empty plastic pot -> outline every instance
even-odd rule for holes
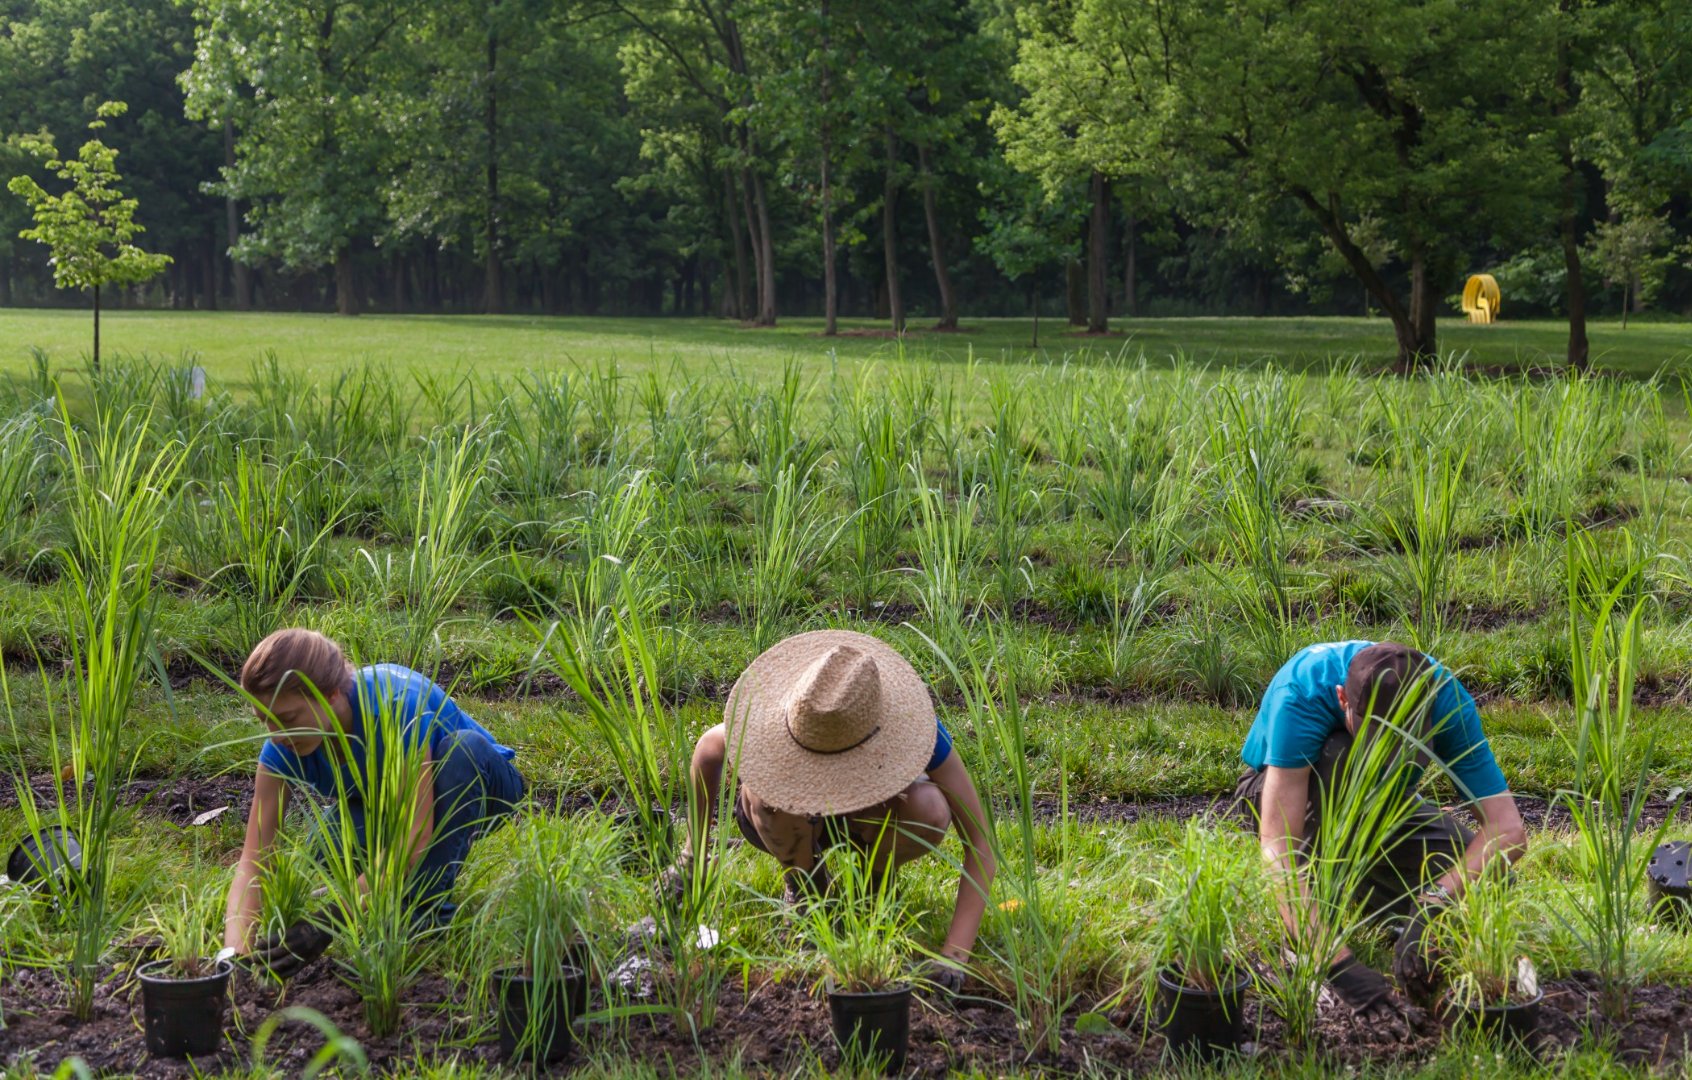
[[[1692,842],[1682,840],[1663,843],[1656,848],[1647,867],[1647,878],[1652,910],[1658,912],[1663,919],[1683,930],[1692,929],[1692,883],[1688,882],[1692,874]]]
[[[14,846],[6,861],[6,874],[12,881],[22,884],[35,883],[66,869],[74,873],[80,872],[82,863],[82,850],[76,837],[67,829],[57,826],[42,828],[38,834],[26,835]]]

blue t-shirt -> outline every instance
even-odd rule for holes
[[[1350,661],[1373,641],[1348,641],[1312,645],[1299,651],[1276,673],[1266,690],[1256,718],[1247,735],[1240,757],[1249,766],[1260,771],[1266,767],[1299,768],[1315,765],[1329,736],[1346,721],[1334,689],[1344,685]],[[1433,667],[1430,677],[1437,683],[1426,743],[1472,799],[1486,798],[1509,790],[1483,731],[1474,699],[1456,678],[1430,657]]]
[[[952,738],[943,723],[937,719],[937,727],[936,742],[934,752],[924,771],[930,773],[942,765],[951,754],[953,749]]]
[[[399,665],[385,664],[364,667],[355,673],[347,690],[352,714],[346,743],[355,760],[342,767],[339,782],[352,797],[361,798],[363,770],[373,748],[380,765],[382,749],[379,729],[366,735],[365,716],[381,716],[384,709],[389,710],[415,748],[426,733],[432,761],[441,758],[445,738],[460,731],[472,731],[486,737],[507,761],[515,757],[515,750],[498,744],[491,734],[460,708],[444,690],[425,675]],[[273,741],[265,741],[259,759],[260,768],[288,780],[303,782],[326,797],[337,797],[337,760],[327,748],[327,741],[305,756]]]

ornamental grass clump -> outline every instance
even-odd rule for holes
[[[440,650],[439,631],[473,581],[493,561],[478,551],[477,538],[486,517],[483,488],[488,478],[490,444],[481,430],[473,428],[454,434],[442,434],[430,440],[424,452],[424,464],[412,509],[412,543],[399,579],[407,615],[406,636],[401,662],[422,669]],[[374,567],[374,556],[365,555]]]
[[[1373,717],[1345,754],[1323,799],[1323,812],[1317,829],[1283,865],[1268,867],[1270,889],[1281,910],[1282,946],[1269,960],[1269,974],[1260,987],[1271,1007],[1285,1021],[1288,1043],[1304,1051],[1315,1050],[1317,1003],[1332,960],[1369,921],[1371,909],[1403,898],[1376,894],[1366,903],[1368,875],[1414,815],[1433,773],[1448,775],[1422,739],[1421,711],[1439,690],[1429,668],[1401,692],[1389,717]]]
[[[53,903],[60,929],[69,932],[69,949],[37,958],[43,964],[65,962],[70,986],[70,1009],[80,1019],[89,1019],[100,968],[112,939],[139,899],[135,890],[119,890],[116,834],[120,818],[119,791],[134,761],[124,737],[135,693],[144,676],[160,673],[155,641],[159,596],[156,573],[170,492],[184,460],[185,448],[174,441],[158,443],[148,436],[152,416],[146,410],[96,411],[86,430],[79,430],[61,402],[60,427],[67,484],[70,539],[60,556],[64,576],[59,595],[68,677],[57,682],[42,669],[44,716],[31,717],[33,725],[46,720],[49,776],[67,781],[53,784],[51,799],[40,798],[21,764],[14,765],[14,785],[27,834],[43,839],[68,834],[81,844],[81,869],[72,869],[59,857],[39,886]],[[7,707],[14,738],[21,738],[19,718],[7,689]]]
[[[944,491],[929,488],[918,461],[907,466],[917,493],[913,518],[919,566],[911,570],[911,587],[926,624],[926,630],[944,655],[964,655],[969,643],[965,623],[974,618],[982,603],[981,595],[971,592],[970,583],[982,556],[976,534],[976,520],[981,491],[977,486],[951,500]]]
[[[972,650],[965,672],[934,639],[926,640],[963,695],[967,724],[962,727],[974,733],[973,760],[982,762],[979,778],[987,821],[982,823],[999,871],[995,882],[1008,899],[1000,905],[1005,921],[1003,933],[981,947],[997,961],[1025,1051],[1056,1053],[1061,1043],[1063,1016],[1080,995],[1076,951],[1083,928],[1080,904],[1068,884],[1076,870],[1067,830],[1063,830],[1051,882],[1039,863],[1038,850],[1043,840],[1040,820],[1044,812],[1035,794],[1035,764],[1029,759],[1030,732],[1025,708],[1019,697],[1014,664],[1004,663],[1008,645],[988,626],[991,662],[984,664]],[[1069,819],[1068,776],[1060,758],[1057,780],[1059,821]],[[1060,747],[1065,744],[1067,734],[1063,727],[1042,734]],[[1005,807],[1010,819],[1002,831],[999,807]]]
[[[1158,899],[1150,936],[1154,963],[1146,983],[1148,993],[1155,993],[1157,971],[1164,970],[1175,976],[1187,987],[1199,991],[1217,991],[1233,985],[1243,964],[1242,930],[1252,899],[1250,884],[1256,872],[1248,849],[1203,821],[1189,819],[1177,848],[1170,854],[1157,878]]]
[[[1523,1003],[1539,995],[1537,980],[1528,952],[1537,913],[1520,885],[1495,867],[1466,884],[1462,894],[1438,912],[1429,925],[1430,954],[1436,958],[1448,1005],[1461,1009],[1479,1010]]]
[[[807,904],[804,910],[804,934],[819,958],[830,992],[874,993],[909,984],[916,914],[896,897],[893,873],[875,873],[870,866],[872,856],[842,844],[826,854],[833,875],[830,893]],[[897,826],[889,823],[877,838],[876,853],[890,849],[896,841]]]
[[[1576,940],[1586,964],[1598,976],[1601,1009],[1614,1020],[1626,1017],[1638,974],[1661,944],[1638,933],[1646,922],[1644,866],[1675,816],[1673,807],[1657,826],[1646,829],[1643,818],[1652,793],[1656,736],[1636,724],[1634,696],[1642,646],[1642,624],[1648,598],[1637,591],[1634,578],[1644,567],[1636,567],[1605,589],[1609,576],[1599,564],[1599,545],[1570,522],[1566,544],[1569,652],[1576,717],[1573,730],[1562,735],[1573,764],[1571,784],[1557,793],[1555,801],[1567,810],[1575,829],[1578,877],[1564,884],[1566,903],[1556,906],[1560,920]]]
[[[559,1033],[585,1013],[589,959],[597,922],[593,917],[596,890],[615,878],[619,859],[618,838],[611,829],[571,827],[573,823],[534,817],[520,827],[509,866],[491,884],[475,923],[477,936],[486,942],[484,968],[502,990],[505,1036],[515,1057],[545,1061],[568,1047],[569,1035]]]
[[[636,826],[639,858],[650,871],[676,865],[686,872],[679,899],[649,892],[654,945],[667,960],[656,973],[659,999],[680,1023],[695,1031],[714,1025],[719,995],[729,971],[728,961],[715,946],[715,933],[702,935],[700,927],[721,927],[728,900],[719,869],[727,847],[727,829],[714,829],[709,845],[704,838],[710,819],[727,820],[736,783],[732,768],[725,773],[715,806],[690,777],[693,742],[686,720],[665,701],[660,639],[649,625],[638,599],[643,587],[626,576],[622,580],[620,601],[611,614],[615,634],[606,663],[593,665],[557,626],[532,627],[539,641],[534,663],[558,675],[581,701],[580,721],[567,726],[566,732],[588,756],[611,759],[615,795]],[[682,830],[674,828],[673,810],[682,813]]]
[[[329,538],[341,519],[339,506],[314,523],[308,516],[301,492],[319,483],[319,471],[309,459],[294,457],[279,465],[270,464],[260,448],[244,442],[236,446],[226,474],[203,494],[194,487],[186,489],[181,536],[186,546],[199,549],[202,564],[214,564],[203,580],[231,602],[234,610],[233,641],[258,641],[280,627],[292,603],[318,572]]]
[[[339,962],[337,972],[363,999],[365,1018],[374,1037],[384,1037],[398,1030],[404,996],[425,967],[428,946],[440,933],[436,910],[427,905],[412,867],[419,831],[431,824],[420,819],[417,794],[423,783],[432,783],[427,738],[421,723],[407,722],[396,694],[376,693],[361,701],[359,731],[350,733],[341,725],[320,688],[309,687],[322,715],[330,718],[334,729],[325,733],[326,748],[341,762],[365,761],[364,769],[337,768],[335,801],[325,805],[313,798],[300,798],[311,821],[320,905],[315,920],[332,932]]]
[[[1407,507],[1389,499],[1380,503],[1381,528],[1399,553],[1392,569],[1414,599],[1411,642],[1424,652],[1436,651],[1445,634],[1450,592],[1450,579],[1455,560],[1457,515],[1466,486],[1464,478],[1467,454],[1447,447],[1415,446],[1400,448],[1407,472]]]
[[[174,978],[197,979],[213,973],[222,935],[222,890],[215,884],[198,888],[183,884],[173,888],[168,901],[149,905],[144,923],[145,932],[158,941],[156,958],[164,963],[164,973]]]

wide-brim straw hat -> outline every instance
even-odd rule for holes
[[[730,692],[724,715],[728,754],[741,784],[774,809],[796,814],[825,815],[852,813],[891,799],[922,775],[934,751],[937,734],[935,709],[927,687],[912,665],[893,648],[875,637],[846,630],[822,630],[795,635],[776,644],[752,661]]]

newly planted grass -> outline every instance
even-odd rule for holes
[[[1459,963],[1479,999],[1492,994],[1505,952],[1531,956],[1562,1018],[1544,1068],[1597,1074],[1619,1065],[1679,1066],[1682,1049],[1635,1045],[1692,987],[1692,945],[1650,918],[1638,870],[1656,839],[1688,834],[1671,793],[1692,775],[1686,444],[1692,432],[1678,380],[1480,378],[1452,365],[1413,379],[1373,377],[1360,363],[1224,371],[1132,352],[1061,364],[825,357],[795,337],[784,354],[710,365],[635,357],[476,371],[262,361],[193,399],[178,364],[109,360],[97,380],[19,378],[0,392],[0,643],[10,707],[0,833],[64,824],[82,836],[86,871],[34,895],[0,889],[7,1019],[51,996],[115,1028],[108,1069],[139,1069],[109,988],[150,918],[225,882],[262,725],[227,680],[259,635],[282,625],[322,628],[359,657],[422,668],[518,753],[533,796],[520,819],[477,844],[449,921],[421,926],[402,861],[289,844],[264,880],[266,928],[321,914],[354,1004],[335,998],[332,973],[291,989],[354,1039],[378,1069],[413,1076],[457,1068],[494,1074],[488,969],[586,955],[602,987],[578,1031],[584,1072],[820,1073],[837,1064],[812,987],[820,969],[779,907],[776,866],[732,840],[732,779],[713,806],[686,779],[691,750],[748,660],[787,634],[833,625],[880,635],[917,665],[982,792],[997,875],[971,971],[969,1014],[919,1011],[920,1067],[996,1074],[1034,1066],[1074,1075],[1159,1068],[1141,992],[1154,968],[1173,964],[1213,983],[1239,964],[1258,974],[1249,1021],[1274,1070],[1449,1074],[1474,1065],[1473,1049],[1428,1029],[1391,1054],[1355,1038],[1318,995],[1318,957],[1388,948],[1351,903],[1356,839],[1390,833],[1400,802],[1352,805],[1311,851],[1313,920],[1282,924],[1286,882],[1260,865],[1251,837],[1222,820],[1183,822],[1233,788],[1240,744],[1264,682],[1292,651],[1315,640],[1401,639],[1431,650],[1478,695],[1493,748],[1535,831],[1517,876],[1526,924]],[[878,939],[848,921],[810,927],[838,980],[893,973],[892,940],[913,963],[943,941],[961,859],[950,840],[865,911]],[[417,762],[398,752],[363,782],[371,849],[405,850]],[[237,998],[243,1028],[212,1071],[242,1072],[257,1053],[300,1064],[333,1038],[294,1026],[253,1041],[271,1006]],[[345,798],[292,806],[292,823],[344,830]],[[686,847],[684,903],[661,903],[651,883]],[[1449,803],[1461,792],[1433,769],[1403,788]],[[1377,787],[1403,765],[1383,739],[1365,763]],[[210,801],[238,809],[195,826]]]

